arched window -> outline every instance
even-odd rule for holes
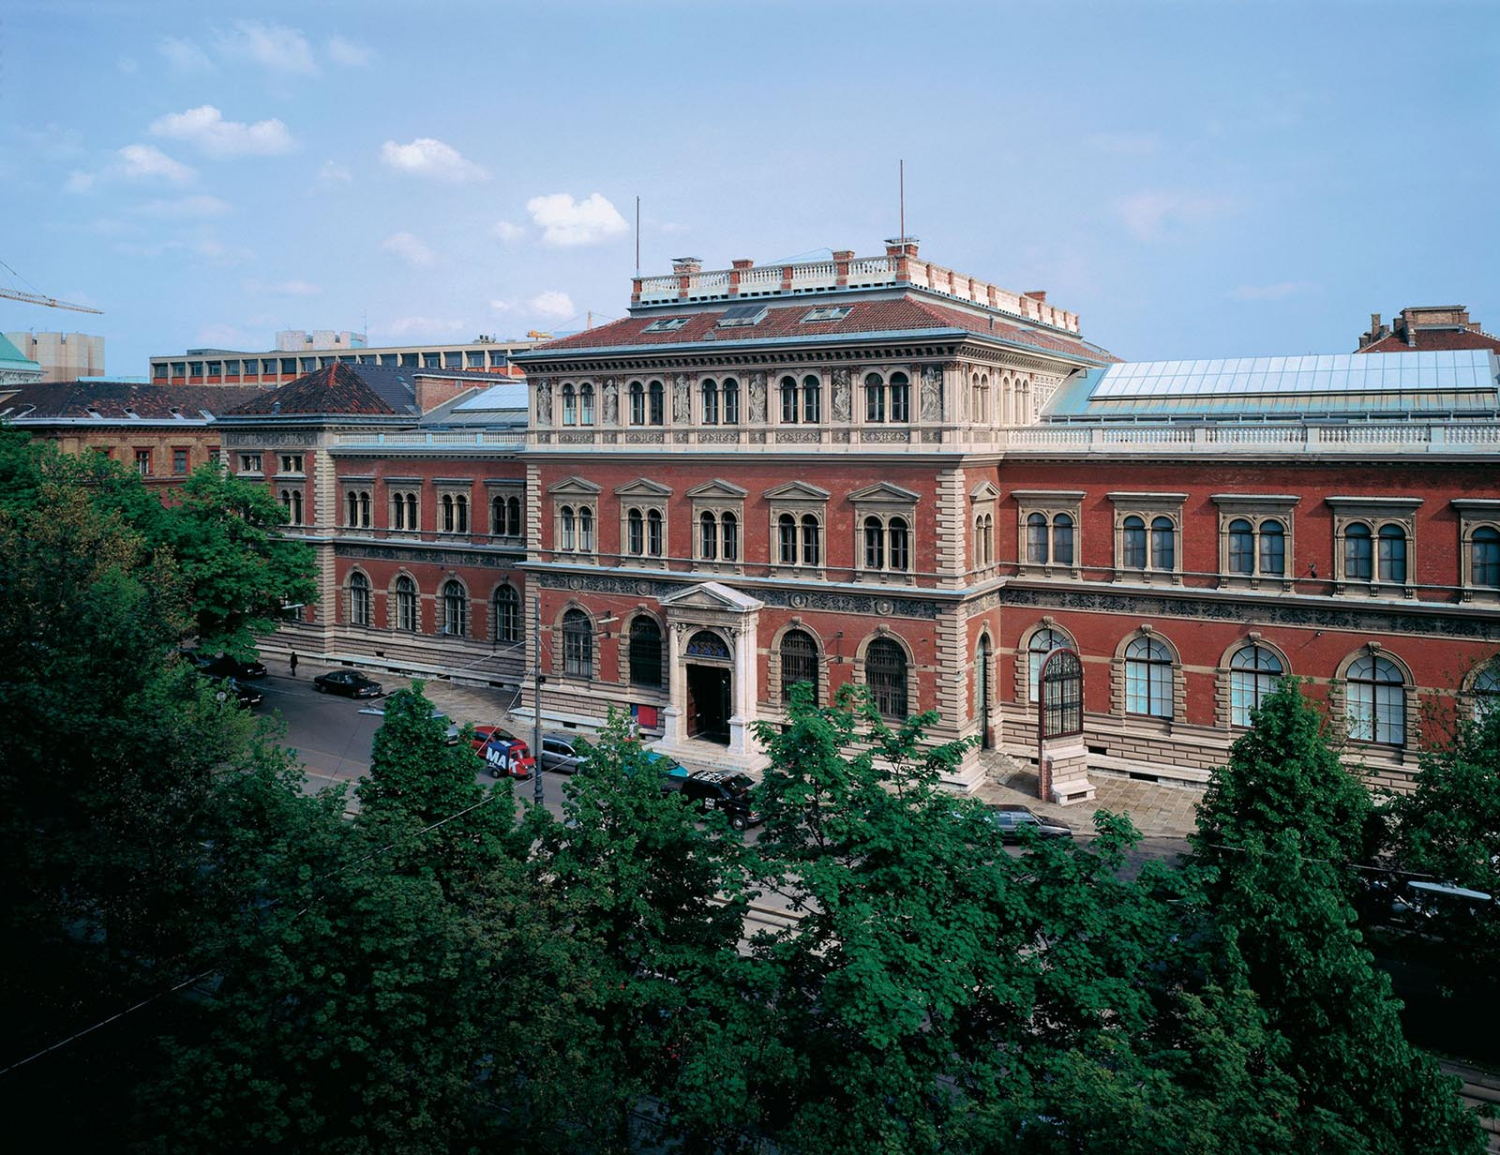
[[[805,423],[815,424],[821,422],[821,383],[818,377],[809,375],[803,378],[803,419]]]
[[[1147,537],[1144,519],[1138,516],[1132,515],[1124,519],[1122,530],[1123,536],[1123,566],[1128,569],[1145,569],[1147,558]]]
[[[1471,581],[1474,586],[1490,588],[1500,588],[1500,531],[1490,526],[1481,526],[1473,531],[1471,538]]]
[[[592,509],[584,505],[578,510],[579,530],[579,551],[586,553],[592,553],[594,549],[594,521]]]
[[[579,395],[580,423],[586,426],[592,426],[595,422],[595,391],[593,385],[586,383],[580,386]]]
[[[1407,541],[1404,529],[1396,524],[1385,524],[1379,530],[1379,581],[1401,584],[1407,580]]]
[[[1230,660],[1231,724],[1246,727],[1251,726],[1253,711],[1259,707],[1263,699],[1274,692],[1284,672],[1281,661],[1269,649],[1251,643],[1235,651]]]
[[[415,581],[406,575],[398,576],[395,586],[396,612],[396,628],[403,631],[414,632],[418,630],[418,590]]]
[[[404,496],[397,494],[392,497],[390,509],[390,530],[395,531],[401,531],[408,528],[406,517],[406,506]]]
[[[1044,627],[1036,630],[1032,633],[1027,649],[1028,664],[1029,702],[1037,702],[1039,695],[1039,680],[1044,659],[1053,649],[1071,646],[1069,639],[1059,631]]]
[[[455,528],[454,499],[451,494],[444,494],[441,499],[442,528],[444,532],[453,533]]]
[[[468,533],[468,498],[463,495],[456,495],[454,499],[455,533]]]
[[[592,629],[590,619],[582,610],[570,609],[564,615],[562,628],[564,673],[568,676],[588,679],[592,677],[593,663]]]
[[[371,587],[368,579],[363,573],[355,572],[350,575],[349,584],[349,620],[352,625],[369,627],[372,623]]]
[[[640,556],[644,550],[644,520],[639,509],[632,508],[627,513],[627,552],[635,556]]]
[[[643,383],[634,380],[629,386],[630,421],[632,425],[645,425],[645,396]]]
[[[349,491],[346,496],[346,525],[352,527],[358,525],[358,494],[354,491]]]
[[[1165,517],[1155,517],[1151,524],[1151,562],[1153,570],[1169,572],[1175,568],[1175,531],[1172,519]]]
[[[1125,649],[1126,701],[1126,712],[1169,719],[1173,717],[1173,675],[1171,655],[1165,646],[1155,638],[1141,637],[1131,641]]]
[[[795,379],[789,376],[782,378],[780,382],[781,420],[784,424],[796,423],[798,410],[797,405],[797,388]]]
[[[452,636],[466,636],[468,631],[468,615],[467,598],[462,584],[456,580],[448,580],[443,586],[441,591],[443,610],[443,633]]]
[[[992,696],[991,682],[992,656],[992,647],[987,634],[980,637],[975,653],[973,665],[973,686],[974,692],[973,715],[984,722],[987,718]],[[985,732],[981,737],[987,748],[989,741],[989,735]]]
[[[363,528],[370,528],[372,523],[371,512],[371,494],[363,491],[359,495],[359,525]]]
[[[875,706],[881,715],[889,719],[903,721],[908,717],[907,664],[905,654],[899,644],[888,638],[879,638],[869,644],[865,659],[865,680],[870,689]]]
[[[561,389],[562,405],[562,419],[564,425],[571,426],[577,424],[577,407],[575,391],[572,383],[564,383]]]
[[[717,556],[718,534],[718,524],[715,515],[710,512],[703,512],[700,517],[700,556],[705,560],[715,560]]]
[[[1027,563],[1044,565],[1049,563],[1049,538],[1047,517],[1040,513],[1031,513],[1027,519]]]
[[[864,561],[866,569],[881,569],[884,564],[885,549],[884,544],[884,528],[879,518],[871,516],[865,519],[863,532],[864,538]]]
[[[736,561],[738,557],[738,526],[736,516],[732,513],[726,512],[722,519],[722,556],[725,561]]]
[[[1349,737],[1356,740],[1401,746],[1405,741],[1405,685],[1401,672],[1390,660],[1373,655],[1364,655],[1349,666],[1347,678],[1347,721]]]
[[[783,514],[778,518],[778,556],[780,564],[787,565],[794,565],[797,560],[797,528],[795,520],[791,515]]]
[[[1492,661],[1476,673],[1471,689],[1473,718],[1476,723],[1483,723],[1493,711],[1500,709],[1500,661]]]
[[[650,557],[661,557],[663,553],[663,521],[661,513],[654,509],[647,512],[647,552]]]
[[[988,514],[981,514],[976,517],[975,526],[975,561],[977,566],[984,567],[994,564],[993,516]]]
[[[1261,574],[1269,576],[1283,576],[1285,572],[1285,529],[1282,523],[1276,520],[1266,520],[1260,524],[1260,546],[1259,557]]]
[[[420,530],[420,524],[418,514],[418,500],[415,493],[405,495],[406,513],[406,529],[414,532]]]
[[[1074,521],[1070,514],[1058,513],[1053,517],[1053,560],[1056,565],[1071,566],[1074,561]]]
[[[909,551],[909,532],[907,524],[904,519],[897,517],[890,520],[888,527],[888,568],[893,571],[904,572],[908,570],[910,564]]]
[[[496,536],[506,534],[506,499],[501,496],[496,496],[491,499],[491,534]]]
[[[506,535],[519,537],[522,533],[521,522],[521,503],[519,497],[511,497],[507,499],[506,510]]]
[[[1345,560],[1345,579],[1351,581],[1370,581],[1373,575],[1372,560],[1372,537],[1370,527],[1362,523],[1354,523],[1346,527],[1344,544]]]
[[[810,514],[802,516],[801,526],[802,538],[802,561],[804,565],[814,566],[821,565],[820,525],[816,517]]]
[[[575,514],[572,506],[563,506],[560,511],[561,533],[561,550],[571,552],[577,549],[576,541]]]
[[[648,393],[649,397],[649,424],[654,425],[664,425],[664,387],[661,381],[654,380],[649,383]]]
[[[1255,556],[1255,540],[1254,529],[1250,521],[1243,519],[1234,519],[1229,525],[1229,569],[1232,574],[1249,575],[1254,574]]]
[[[865,379],[866,405],[866,422],[884,422],[886,418],[886,402],[885,385],[882,377],[876,373],[869,373]]]
[[[903,373],[898,372],[891,375],[889,388],[890,396],[890,421],[907,423],[910,419],[910,386],[908,377]]]
[[[816,643],[810,635],[799,629],[790,629],[783,635],[780,645],[780,678],[781,702],[786,705],[791,699],[791,688],[798,683],[809,683],[813,688],[813,698],[817,701],[818,671],[818,656]]]
[[[740,394],[738,382],[733,378],[725,378],[722,384],[722,404],[723,424],[737,424],[739,420],[739,398]]]
[[[502,585],[496,590],[493,601],[494,641],[516,643],[523,639],[520,592],[510,585]]]
[[[702,411],[702,421],[706,424],[717,424],[719,419],[719,392],[717,384],[713,379],[706,379],[701,385]]]
[[[662,637],[660,628],[652,618],[641,614],[632,620],[629,637],[629,680],[631,685],[658,688],[662,686]]]

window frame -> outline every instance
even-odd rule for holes
[[[1188,497],[1187,493],[1145,492],[1111,492],[1106,495],[1114,509],[1114,549],[1113,580],[1117,582],[1183,584],[1182,541],[1183,509]],[[1163,557],[1168,550],[1171,557]]]
[[[1082,556],[1083,548],[1081,506],[1086,494],[1082,491],[1044,490],[1012,490],[1010,496],[1017,502],[1017,571],[1020,576],[1065,577],[1079,581],[1083,575]],[[1040,514],[1046,524],[1047,561],[1033,561],[1028,548],[1031,518]],[[1066,515],[1072,524],[1060,528],[1071,529],[1072,557],[1071,562],[1059,562],[1056,557],[1057,529],[1056,519],[1059,514]]]
[[[1449,502],[1458,514],[1460,600],[1464,602],[1500,602],[1500,499],[1460,498]],[[1496,536],[1485,543],[1494,547],[1493,554],[1487,564],[1479,557],[1476,534],[1482,531]]]
[[[1400,496],[1384,497],[1333,495],[1323,499],[1333,511],[1333,593],[1340,595],[1360,591],[1372,596],[1390,596],[1398,592],[1408,600],[1416,597],[1415,573],[1419,551],[1416,513],[1424,503],[1424,499]],[[1382,580],[1379,553],[1380,531],[1385,526],[1399,527],[1405,535],[1405,571],[1401,580]],[[1362,525],[1369,530],[1370,571],[1368,576],[1351,572],[1351,529]]]

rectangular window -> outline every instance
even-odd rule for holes
[[[253,473],[257,474],[263,472],[262,465],[262,455],[257,453],[241,453],[239,457],[239,472],[244,473]]]
[[[151,464],[151,450],[137,450],[135,454],[136,467],[141,476],[150,476],[152,471]]]
[[[189,470],[189,451],[184,448],[173,448],[173,475],[186,475]]]
[[[296,454],[294,455],[281,455],[280,462],[280,472],[300,474],[304,472],[304,455]]]

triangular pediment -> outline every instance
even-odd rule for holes
[[[791,481],[764,491],[763,497],[772,500],[791,500],[826,501],[830,495],[828,491],[801,481]]]
[[[731,499],[742,499],[746,496],[748,491],[721,479],[715,479],[686,491],[686,496],[690,498]]]
[[[555,495],[597,495],[602,491],[600,486],[576,476],[570,476],[548,487],[547,493]]]
[[[668,497],[673,492],[670,488],[645,478],[639,478],[613,490],[616,496],[627,497]]]
[[[1000,495],[999,489],[992,483],[987,480],[982,482],[969,492],[972,501],[984,501],[997,500]]]
[[[911,506],[921,498],[919,494],[887,482],[879,482],[848,494],[850,501],[858,503],[893,503]]]
[[[749,613],[763,608],[764,603],[718,582],[705,582],[665,595],[659,599],[662,606],[670,610],[678,611],[695,609]]]

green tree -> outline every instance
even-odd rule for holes
[[[1292,1151],[1327,1152],[1480,1152],[1484,1146],[1478,1123],[1456,1098],[1456,1081],[1441,1075],[1434,1062],[1405,1041],[1388,978],[1377,970],[1356,926],[1345,865],[1360,854],[1368,805],[1355,795],[1361,786],[1341,765],[1320,731],[1321,716],[1289,679],[1255,712],[1253,729],[1236,742],[1227,765],[1216,773],[1200,810],[1199,829],[1193,840],[1197,862],[1209,871],[1206,892],[1231,965],[1240,968],[1285,1049],[1281,1064],[1300,1092]]]

